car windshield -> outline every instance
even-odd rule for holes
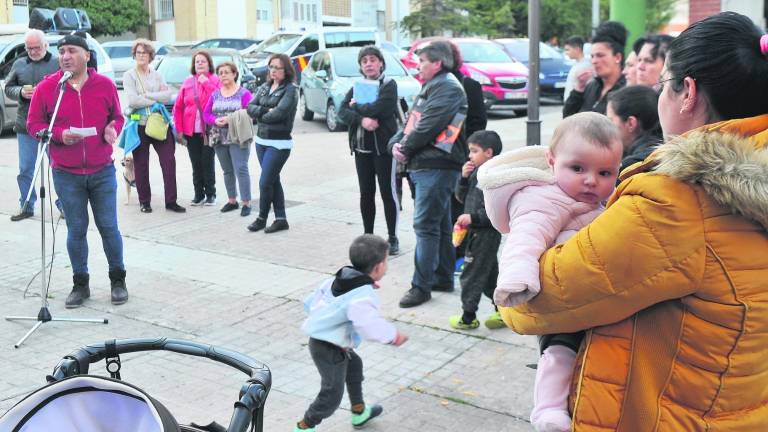
[[[254,53],[264,52],[265,53],[284,53],[302,36],[298,34],[277,34],[261,43]]]
[[[105,50],[110,57],[111,58],[127,58],[132,57],[132,50],[130,46],[109,46],[104,48]]]
[[[190,76],[190,69],[192,62],[192,55],[186,56],[172,56],[165,56],[158,66],[157,70],[168,84],[180,85],[186,78]],[[224,61],[233,61],[232,56],[221,55],[219,56],[213,56],[214,67]]]
[[[512,61],[508,55],[504,52],[502,48],[494,43],[470,42],[458,42],[457,45],[458,45],[465,63],[508,63]]]
[[[528,41],[516,41],[510,42],[504,44],[505,47],[517,61],[528,62],[529,58],[529,45]],[[539,59],[555,59],[563,57],[557,50],[542,42],[539,43]]]
[[[357,50],[340,53],[333,53],[333,64],[337,75],[343,77],[361,77],[360,68],[357,62]],[[391,77],[399,77],[407,75],[407,73],[397,60],[389,52],[384,53],[386,65],[384,75]]]

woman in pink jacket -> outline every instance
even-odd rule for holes
[[[483,189],[488,217],[498,231],[508,234],[502,252],[494,301],[498,306],[511,306],[529,301],[540,291],[539,272],[539,256],[549,248],[566,240],[597,217],[602,210],[602,203],[613,191],[621,160],[623,148],[618,130],[606,116],[592,112],[582,112],[564,119],[555,130],[550,147],[525,147],[496,157],[481,166],[478,173],[478,186]],[[531,422],[537,431],[571,431],[567,403],[571,372],[583,333],[570,334],[542,336],[539,342],[542,353],[538,363],[534,392],[534,408],[531,414]]]
[[[192,207],[203,205],[212,206],[216,204],[215,174],[214,167],[214,148],[208,145],[204,120],[203,111],[210,97],[221,85],[219,79],[214,73],[213,61],[207,50],[196,51],[192,58],[191,76],[184,81],[178,93],[173,109],[174,124],[177,132],[177,137],[183,136],[187,146],[193,171],[194,198],[191,203]]]

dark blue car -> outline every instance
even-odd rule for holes
[[[541,96],[552,96],[562,99],[563,97],[566,79],[572,65],[559,51],[541,42],[539,47],[540,63],[540,72],[539,76]],[[494,40],[501,45],[510,56],[528,66],[529,62],[529,40],[524,38],[506,38]]]

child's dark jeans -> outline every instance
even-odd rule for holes
[[[477,311],[481,297],[483,293],[493,301],[493,293],[496,286],[498,274],[498,260],[497,255],[500,243],[501,235],[492,228],[470,229],[464,242],[466,246],[465,253],[464,269],[460,277],[462,306],[463,311],[473,313]]]
[[[339,406],[343,397],[345,384],[351,405],[363,404],[362,386],[363,376],[363,364],[361,358],[351,349],[345,350],[331,343],[316,339],[309,338],[309,351],[321,377],[321,388],[317,396],[306,411],[303,420],[310,427],[315,427],[323,420],[331,416]]]

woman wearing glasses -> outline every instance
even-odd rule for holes
[[[768,431],[768,366],[763,355],[768,339],[768,126],[768,37],[744,15],[726,11],[694,23],[669,44],[657,110],[666,141],[641,163],[622,172],[620,185],[599,217],[564,243],[545,252],[540,259],[541,292],[531,303],[501,310],[505,322],[521,334],[540,334],[588,330],[570,389],[573,431]]]
[[[146,135],[145,128],[151,107],[156,103],[164,104],[171,101],[171,91],[160,73],[149,66],[155,55],[155,50],[151,42],[145,39],[138,39],[133,43],[132,52],[136,66],[126,71],[123,77],[124,89],[127,96],[130,113],[130,119],[138,122],[138,129],[140,145],[132,151],[134,163],[135,179],[140,205],[140,212],[145,213],[151,213],[151,188],[149,182],[149,149],[153,146],[158,156],[164,183],[165,209],[179,213],[186,212],[185,208],[177,204],[176,164],[175,157],[175,144],[171,130],[167,132],[165,139],[159,140]]]
[[[298,95],[295,83],[296,74],[289,57],[283,54],[274,54],[269,58],[267,81],[258,88],[254,97],[247,107],[248,114],[257,122],[256,151],[261,168],[259,183],[260,194],[259,201],[259,214],[255,221],[248,226],[248,230],[255,232],[263,229],[266,234],[289,229],[286,216],[284,192],[280,179],[280,173],[290,154],[293,143],[291,134],[297,107]],[[275,220],[268,228],[266,225],[270,208],[274,209]]]

